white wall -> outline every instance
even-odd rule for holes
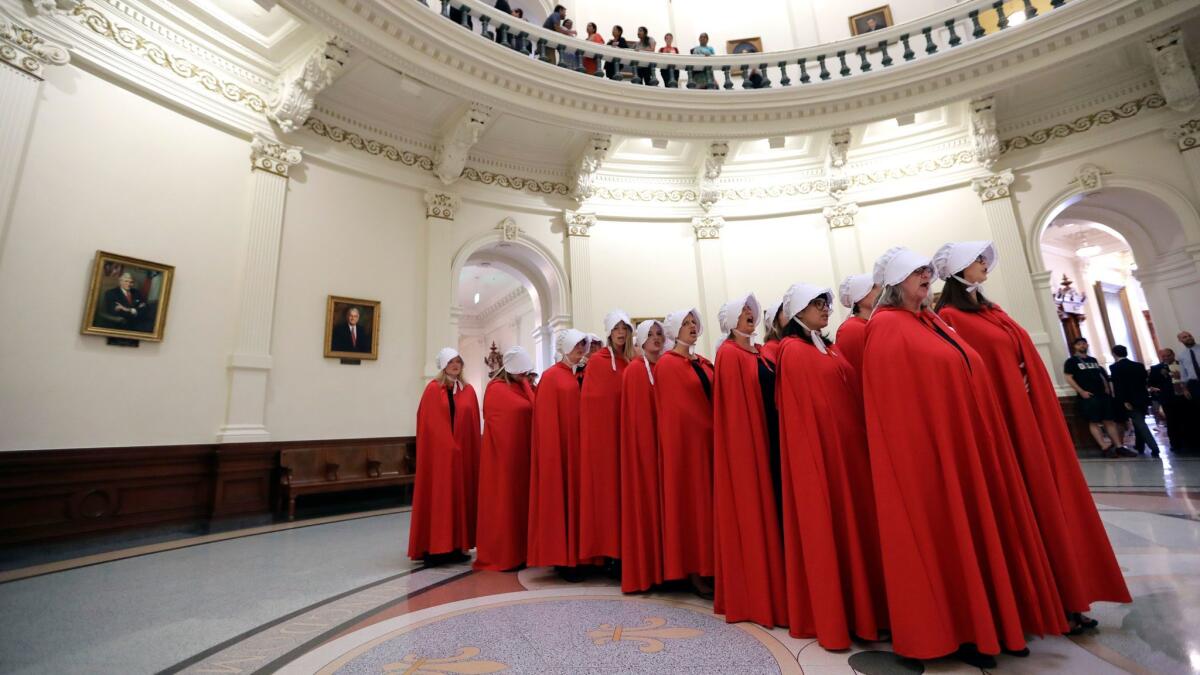
[[[233,340],[250,181],[248,142],[213,129],[73,67],[48,69],[8,230],[0,249],[0,303],[7,321],[0,342],[0,450],[93,446],[209,442],[222,422],[225,407],[226,363]],[[176,266],[163,343],[144,342],[136,349],[107,346],[104,338],[79,334],[93,258],[97,249]]]
[[[600,326],[603,315],[614,308],[622,308],[633,317],[663,317],[669,312],[699,306],[699,292],[693,228],[690,221],[682,222],[641,223],[622,221],[601,221],[591,229],[590,246],[592,297],[592,308],[596,316],[591,318],[592,325]]]

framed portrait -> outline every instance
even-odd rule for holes
[[[352,298],[328,295],[324,337],[324,356],[330,358],[378,360],[379,329],[380,325],[380,301]]]
[[[730,55],[753,53],[763,53],[763,48],[760,36],[747,38],[734,40],[728,40],[726,44],[726,53]]]
[[[148,261],[98,250],[95,256],[82,327],[82,334],[135,340],[162,341],[174,272],[173,266]]]
[[[887,28],[893,26],[893,20],[889,4],[848,17],[851,35],[855,36]]]

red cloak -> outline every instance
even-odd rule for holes
[[[420,401],[417,414],[417,465],[410,525],[408,554],[410,559],[418,560],[429,554],[438,554],[469,550],[474,545],[470,538],[468,510],[471,504],[468,494],[467,457],[478,456],[480,437],[478,402],[474,389],[468,384],[454,394],[455,416],[452,430],[447,389],[435,380],[427,385]]]
[[[714,371],[713,427],[714,431],[713,492],[715,576],[714,612],[724,614],[727,622],[752,621],[767,627],[786,625],[786,586],[783,568],[783,548],[770,465],[770,440],[759,374],[759,363],[766,358],[746,349],[731,340],[725,340],[718,349]]]
[[[852,635],[876,641],[879,627],[887,625],[887,608],[866,432],[857,372],[834,347],[823,355],[811,342],[788,336],[780,347],[777,389],[780,413],[784,505],[783,509],[789,631],[793,637],[817,637],[822,648],[833,650],[848,649]]]
[[[863,376],[867,426],[894,651],[902,655],[922,659],[952,654],[963,643],[974,643],[983,654],[997,654],[1002,647],[1018,651],[1025,646],[1024,633],[1066,633],[1065,616],[1022,480],[981,357],[931,312],[914,313],[900,308],[878,308],[868,324]]]
[[[622,590],[627,593],[646,590],[663,581],[662,558],[662,523],[656,414],[653,386],[644,356],[636,358],[624,372],[622,378],[620,463]]]
[[[495,379],[486,387],[483,409],[485,423],[479,471],[488,479],[479,486],[478,534],[475,569],[501,571],[514,569],[525,563],[529,504],[530,462],[534,390],[528,381],[510,382]]]
[[[655,399],[657,405],[661,492],[663,503],[663,580],[685,579],[692,573],[710,577],[714,575],[712,487],[713,435],[712,405],[689,358],[674,352],[665,352],[655,366]],[[711,384],[714,366],[707,359],[698,356],[696,360]]]
[[[577,566],[579,470],[579,436],[580,386],[576,375],[566,363],[560,362],[545,370],[540,380],[534,406],[533,418],[527,556],[527,566]]]
[[[624,357],[617,356],[614,363],[610,349],[605,346],[588,359],[581,393],[580,434],[579,555],[581,559],[606,557],[620,558],[620,479],[619,468],[622,376],[628,364]]]
[[[867,321],[857,315],[849,317],[840,325],[836,334],[836,344],[837,350],[854,368],[861,382],[861,378]]]
[[[760,347],[760,352],[767,360],[770,364],[774,365],[777,361],[777,355],[781,344],[780,340],[774,339],[768,341]]]
[[[1082,471],[1048,372],[1027,332],[998,306],[971,313],[946,306],[939,314],[981,355],[997,395],[1017,457],[1066,611],[1085,612],[1093,601],[1128,602],[1132,600]]]

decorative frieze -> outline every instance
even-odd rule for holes
[[[973,179],[972,186],[982,202],[986,203],[991,201],[1008,198],[1010,194],[1010,187],[1015,178],[1011,171],[1005,171]]]
[[[19,25],[4,15],[0,15],[0,61],[38,79],[42,79],[44,65],[66,65],[69,61],[69,52],[65,47],[44,37],[30,28]]]
[[[1167,106],[1167,100],[1160,93],[1154,93],[1121,104],[1114,108],[1102,109],[1076,119],[1068,123],[1062,123],[1038,130],[1026,135],[1009,138],[1002,140],[1000,150],[1001,154],[1047,143],[1052,140],[1064,138],[1081,133],[1125,119],[1131,118],[1142,112]]]
[[[593,185],[594,178],[606,157],[611,145],[612,136],[608,134],[593,134],[588,140],[578,162],[573,176],[571,196],[578,200],[584,200],[593,196],[595,192]]]
[[[287,178],[290,167],[300,163],[302,159],[302,150],[300,146],[285,145],[263,134],[255,133],[251,145],[251,153],[252,169],[262,170]]]
[[[970,102],[972,145],[976,160],[980,165],[989,170],[994,166],[1001,154],[1001,143],[998,137],[993,95],[975,99]]]
[[[847,227],[853,227],[855,224],[855,219],[859,209],[857,203],[851,202],[847,202],[837,204],[832,206],[828,206],[823,209],[823,214],[830,229],[837,229]]]
[[[289,133],[303,126],[312,111],[316,95],[329,86],[341,72],[349,56],[349,44],[334,34],[328,39],[280,81],[277,92],[268,112],[268,117],[277,123],[284,133]]]
[[[594,213],[573,211],[564,211],[564,220],[568,237],[586,237],[590,236],[590,229],[596,224],[596,217]]]
[[[1196,74],[1190,62],[1184,42],[1184,34],[1180,27],[1176,26],[1167,32],[1150,38],[1146,44],[1160,89],[1169,107],[1180,112],[1189,112],[1200,102],[1200,86],[1197,82]]]
[[[1167,131],[1168,138],[1176,142],[1180,153],[1200,147],[1200,119],[1191,119]]]
[[[696,217],[692,220],[695,236],[698,241],[709,240],[715,240],[720,238],[720,230],[725,226],[725,219],[720,216],[705,215]]]
[[[435,191],[427,191],[424,195],[424,199],[426,206],[426,218],[438,218],[448,220],[454,220],[457,209],[461,202],[457,194]]]
[[[434,172],[445,185],[450,185],[462,176],[471,149],[479,140],[491,119],[492,107],[477,103],[471,103],[454,124],[446,131],[438,145],[434,160],[435,167]]]

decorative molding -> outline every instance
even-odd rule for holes
[[[578,200],[584,200],[594,196],[593,179],[606,158],[611,144],[612,136],[608,134],[591,134],[572,176],[572,183],[571,196]]]
[[[691,202],[698,201],[699,193],[693,189],[674,189],[670,190],[658,189],[644,189],[640,190],[597,186],[593,190],[593,196],[603,199],[622,201],[667,202]]]
[[[997,131],[997,125],[995,113],[995,101],[992,95],[970,100],[970,125],[972,145],[976,160],[981,166],[990,171],[1001,155],[1001,144]]]
[[[80,4],[80,0],[26,0],[26,4],[30,12],[34,15],[49,15],[67,13]]]
[[[266,114],[268,106],[262,95],[234,82],[223,80],[211,71],[187,59],[174,56],[160,45],[140,35],[133,30],[115,23],[94,7],[81,3],[72,10],[71,14],[93,32],[109,39],[119,46],[185,80],[193,81],[208,91],[222,96],[229,101],[243,105],[254,112]]]
[[[1190,62],[1184,42],[1184,34],[1179,26],[1175,26],[1165,33],[1154,36],[1146,41],[1146,47],[1152,63],[1159,87],[1170,108],[1179,112],[1189,112],[1200,102],[1200,87],[1197,83],[1196,74]]]
[[[700,169],[697,182],[697,193],[700,206],[707,212],[721,197],[721,192],[717,184],[729,151],[729,145],[727,141],[713,141],[708,144]]]
[[[1178,148],[1181,153],[1189,150],[1200,148],[1200,119],[1191,119],[1171,129],[1167,130],[1167,135],[1169,139],[1176,142]]]
[[[596,223],[596,215],[590,212],[570,211],[564,211],[564,222],[566,226],[566,232],[568,237],[586,237],[590,236],[590,230]]]
[[[523,233],[521,229],[511,217],[506,217],[497,225],[495,229],[500,231],[501,240],[505,242],[513,242],[518,240]]]
[[[1072,182],[1079,185],[1084,192],[1095,192],[1102,188],[1102,176],[1111,174],[1112,172],[1092,164],[1083,164],[1076,173],[1076,177]]]
[[[1044,144],[1054,139],[1058,139],[1085,132],[1097,127],[1107,125],[1123,119],[1131,118],[1144,111],[1167,107],[1167,102],[1161,93],[1152,93],[1135,100],[1125,102],[1114,108],[1103,109],[1078,118],[1068,123],[1062,123],[1038,130],[1026,135],[1001,140],[1000,154],[1004,154],[1013,151]]]
[[[830,229],[837,229],[847,227],[853,227],[855,224],[855,218],[859,209],[858,204],[853,202],[846,202],[823,208],[823,214]]]
[[[1010,197],[1010,187],[1016,178],[1012,172],[1006,169],[1005,171],[973,179],[971,185],[983,203]]]
[[[300,146],[285,145],[263,134],[254,133],[251,145],[251,153],[252,169],[263,170],[287,178],[290,167],[299,164],[302,160],[302,150]]]
[[[48,39],[32,29],[15,23],[6,16],[0,14],[0,61],[40,80],[45,65],[65,65],[70,61],[70,55],[66,47]]]
[[[471,149],[479,140],[491,119],[492,107],[472,102],[467,107],[441,138],[434,155],[434,172],[444,185],[450,185],[462,176]]]
[[[267,114],[270,119],[276,122],[284,133],[289,133],[303,126],[313,109],[315,97],[332,83],[341,72],[349,56],[349,44],[333,34],[279,82],[276,95]]]
[[[426,206],[426,218],[438,218],[448,220],[454,220],[456,211],[461,202],[457,194],[435,191],[427,191],[424,195],[424,199]]]
[[[697,241],[710,240],[716,240],[720,238],[720,230],[725,226],[725,219],[720,216],[705,215],[692,218],[693,228]]]

